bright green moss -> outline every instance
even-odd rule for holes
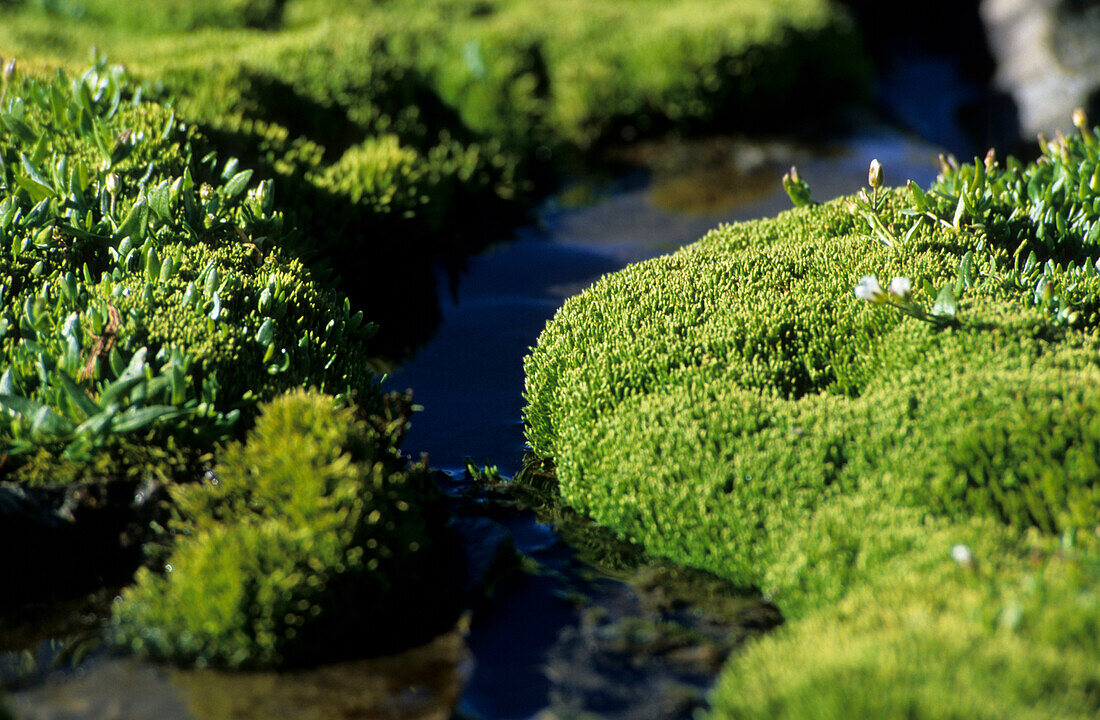
[[[456,607],[439,599],[454,596],[455,574],[444,537],[445,512],[425,465],[409,466],[396,447],[406,422],[400,417],[362,418],[325,395],[296,391],[267,404],[245,443],[229,445],[207,483],[173,488],[179,518],[162,573],[142,569],[113,610],[116,638],[137,652],[183,662],[234,667],[310,662],[389,649],[428,636],[453,617]]]
[[[881,271],[901,272],[899,260],[878,249],[857,231],[851,217],[836,203],[812,211],[796,211],[772,220],[723,228],[697,244],[672,255],[630,267],[597,283],[590,291],[568,301],[542,336],[527,362],[529,443],[538,454],[555,455],[556,432],[551,423],[581,405],[600,412],[622,398],[660,386],[665,375],[679,368],[699,367],[703,372],[729,373],[740,386],[793,399],[839,386],[852,393],[846,373],[871,339],[896,323],[896,318],[860,305],[851,296],[852,277]],[[910,267],[916,276],[939,277],[949,272],[951,262],[930,252],[912,258]]]
[[[714,718],[1008,718],[1092,718],[1100,706],[1097,638],[1100,577],[1095,542],[1087,549],[1072,549],[1043,538],[1016,539],[1003,528],[981,520],[952,524],[910,517],[889,508],[874,509],[859,501],[842,503],[827,511],[828,517],[796,538],[805,544],[788,555],[803,570],[822,560],[825,572],[845,569],[833,549],[867,550],[850,555],[866,574],[860,587],[839,603],[810,608],[803,618],[751,646],[728,664],[712,697]],[[971,564],[962,564],[951,558],[951,547],[964,543],[972,557]]]
[[[980,197],[935,201],[915,190],[890,192],[879,217],[899,237],[918,222],[904,250],[889,248],[870,235],[863,217],[843,200],[717,230],[692,247],[609,275],[562,307],[526,361],[528,440],[537,453],[554,458],[564,500],[658,554],[764,591],[792,622],[730,662],[714,695],[714,718],[830,718],[1095,717],[1100,708],[1100,646],[1096,645],[1100,584],[1097,544],[1100,371],[1095,317],[1078,309],[1095,305],[1096,252],[1089,243],[1093,195],[1065,201],[1077,230],[1051,216],[1052,253],[1073,258],[1070,268],[1007,252],[1002,229],[1043,221],[1006,203],[978,215]],[[955,324],[930,324],[854,297],[853,287],[861,276],[911,278],[911,303],[928,308],[945,283],[962,295]],[[1049,157],[1012,177],[1039,199],[1069,182]],[[944,176],[937,186],[966,193],[982,186]],[[911,207],[947,216],[945,224],[901,213]]]

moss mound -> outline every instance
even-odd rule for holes
[[[241,667],[314,662],[347,654],[377,652],[427,639],[455,617],[458,602],[440,602],[443,597],[455,598],[456,569],[445,538],[446,513],[425,465],[410,466],[397,449],[406,420],[393,406],[389,414],[365,419],[329,396],[297,390],[266,405],[246,441],[228,446],[207,483],[174,487],[173,494],[179,516],[161,573],[142,569],[114,609],[116,637],[137,652],[202,665]]]
[[[731,662],[715,694],[714,717],[1093,717],[1100,708],[1100,649],[1095,643],[1100,572],[1097,406],[1100,402],[1096,303],[1095,196],[1086,190],[1096,166],[1097,137],[1087,127],[1079,136],[1052,144],[1038,164],[948,166],[934,188],[881,191],[714,231],[693,247],[609,275],[561,308],[526,361],[528,441],[536,452],[555,459],[564,500],[656,553],[765,591],[794,622]],[[909,278],[914,289],[870,293],[871,304],[852,294],[857,278],[873,275]],[[1049,240],[1031,256],[1022,248],[1045,236]]]
[[[876,571],[876,582],[858,589],[835,606],[816,611],[748,648],[729,663],[712,698],[712,718],[823,718],[856,717],[897,718],[1095,718],[1100,698],[1097,693],[1096,588],[1100,580],[1094,555],[1052,547],[1044,541],[990,544],[985,538],[998,536],[998,528],[981,523],[949,528],[912,522],[904,572]],[[975,564],[964,568],[950,559],[951,542],[970,541]],[[858,522],[861,529],[897,534],[897,513],[886,524]]]

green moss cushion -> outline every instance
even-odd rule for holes
[[[326,395],[296,391],[267,404],[245,443],[228,447],[207,483],[176,487],[172,493],[180,514],[161,571],[142,569],[114,608],[115,637],[137,652],[182,662],[233,667],[296,664],[390,650],[427,639],[455,618],[460,564],[445,536],[446,513],[425,465],[409,466],[395,446],[404,424],[400,418],[361,418]]]
[[[765,592],[792,622],[730,663],[715,694],[714,718],[808,718],[1093,717],[1100,708],[1100,649],[1096,645],[1098,573],[1100,350],[1093,321],[1085,319],[1095,260],[1085,249],[1068,265],[1010,264],[1011,249],[991,208],[987,218],[973,196],[951,198],[951,177],[944,177],[935,200],[915,190],[890,192],[879,217],[897,235],[918,224],[904,249],[884,246],[850,199],[786,212],[776,218],[720,228],[693,246],[605,277],[561,308],[526,361],[528,441],[537,453],[555,460],[563,499],[654,552]],[[928,322],[855,297],[855,284],[869,275],[907,277],[915,288],[903,303],[927,315],[945,284],[963,295],[951,322]],[[934,221],[918,208],[936,202],[973,208],[973,221]],[[957,183],[964,195],[982,186]]]

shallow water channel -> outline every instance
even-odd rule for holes
[[[791,206],[778,181],[793,162],[821,200],[857,190],[866,182],[867,162],[877,156],[891,185],[911,178],[925,187],[935,175],[935,149],[889,130],[870,130],[829,146],[718,139],[638,147],[617,159],[635,168],[613,178],[580,178],[539,210],[538,223],[472,260],[451,301],[445,302],[442,327],[415,358],[386,381],[391,389],[413,388],[422,407],[404,445],[412,455],[427,451],[434,466],[450,472],[440,483],[455,502],[458,528],[468,541],[472,568],[493,583],[452,632],[398,656],[363,660],[286,673],[227,673],[179,670],[119,656],[77,638],[97,621],[95,605],[52,608],[54,637],[28,637],[17,651],[0,652],[0,672],[17,718],[203,718],[452,718],[506,720],[594,717],[633,719],[692,717],[726,655],[748,636],[778,623],[778,613],[761,599],[736,594],[713,580],[652,562],[563,510],[535,513],[505,487],[472,483],[464,474],[465,461],[495,465],[506,478],[520,469],[524,448],[522,421],[522,359],[560,303],[606,273],[690,243],[721,223],[770,216]],[[99,609],[101,617],[112,593],[104,593]]]

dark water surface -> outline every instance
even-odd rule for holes
[[[724,139],[638,147],[620,159],[637,164],[638,170],[613,181],[581,180],[541,210],[541,224],[471,260],[454,302],[445,303],[442,327],[416,358],[388,379],[390,389],[414,388],[422,410],[405,441],[409,453],[429,452],[433,466],[451,470],[461,528],[488,552],[519,558],[518,567],[448,635],[397,656],[341,663],[306,671],[238,674],[180,670],[123,657],[66,638],[1,638],[0,673],[11,690],[9,701],[18,718],[156,718],[160,720],[251,718],[480,718],[484,720],[554,719],[583,711],[626,720],[691,717],[725,657],[747,634],[775,623],[774,613],[757,600],[706,590],[697,592],[718,598],[721,611],[684,601],[677,589],[709,582],[639,560],[593,566],[579,559],[553,526],[505,501],[484,499],[459,479],[466,460],[497,465],[507,477],[519,470],[524,448],[522,421],[523,358],[561,302],[605,273],[693,242],[719,223],[774,215],[790,206],[778,179],[795,162],[819,200],[857,191],[866,182],[867,164],[875,156],[884,164],[888,184],[900,184],[910,178],[926,186],[934,176],[936,150],[893,132],[870,131],[829,148]],[[62,628],[95,627],[101,608],[61,608]]]

